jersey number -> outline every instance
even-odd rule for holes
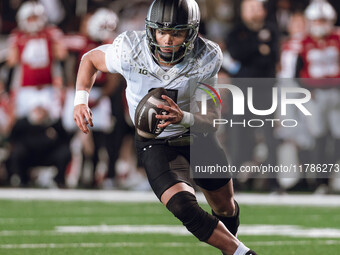
[[[339,74],[339,67],[340,63],[339,58],[339,53],[336,47],[328,47],[327,49],[321,50],[317,49],[311,50],[308,52],[307,59],[309,63],[309,74],[310,74],[312,78],[320,78],[333,77]]]
[[[168,96],[169,97],[176,103],[177,103],[178,94],[178,90],[172,89],[166,89]],[[155,89],[156,88],[153,88],[148,91],[149,92]]]
[[[35,69],[47,67],[49,63],[49,55],[47,41],[44,39],[31,39],[33,40],[29,40],[23,51],[22,58],[23,63],[24,63]]]

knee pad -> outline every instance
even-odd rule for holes
[[[177,217],[190,232],[201,241],[207,241],[212,234],[218,223],[218,219],[205,211],[198,205],[196,198],[192,193],[185,191],[177,193],[171,197],[166,206],[174,215],[176,217]]]
[[[236,236],[240,222],[239,219],[239,213],[240,211],[238,203],[234,199],[235,207],[235,215],[230,217],[225,217],[217,215],[216,214],[213,210],[212,213],[212,214],[218,218],[233,235]]]

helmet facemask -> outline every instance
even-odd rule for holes
[[[326,36],[330,34],[334,26],[332,21],[324,20],[317,20],[313,21],[310,21],[309,26],[309,33],[313,36],[319,38],[325,37]]]
[[[174,64],[180,61],[192,50],[194,41],[196,39],[198,32],[198,25],[191,25],[189,24],[172,26],[165,24],[160,24],[146,20],[146,31],[149,44],[149,48],[152,55],[157,62],[164,64]],[[182,44],[179,45],[163,46],[158,43],[156,39],[156,30],[171,31],[181,31],[186,30],[186,37]],[[171,49],[173,52],[165,52],[161,49]],[[175,49],[179,47],[178,51]]]
[[[321,38],[330,34],[334,26],[337,16],[337,14],[334,8],[325,0],[315,0],[311,2],[311,4],[306,8],[305,12],[305,16],[309,22],[308,26],[309,30],[309,33],[313,36],[319,38]]]

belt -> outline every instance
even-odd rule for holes
[[[136,133],[136,140],[137,142],[148,143],[148,145],[146,146],[161,144],[166,144],[170,146],[177,147],[189,146],[193,144],[194,140],[197,136],[198,135],[187,133],[185,133],[181,135],[177,136],[170,137],[159,139],[147,139],[140,136]]]

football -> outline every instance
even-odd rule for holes
[[[169,113],[164,110],[157,107],[158,104],[169,105],[167,101],[161,98],[162,95],[167,95],[167,91],[163,88],[156,88],[151,91],[146,95],[142,99],[137,106],[135,113],[135,124],[136,130],[138,135],[144,138],[151,139],[157,137],[165,129],[161,128],[157,128],[158,124],[162,124],[166,121],[155,118],[156,115],[165,115]]]

